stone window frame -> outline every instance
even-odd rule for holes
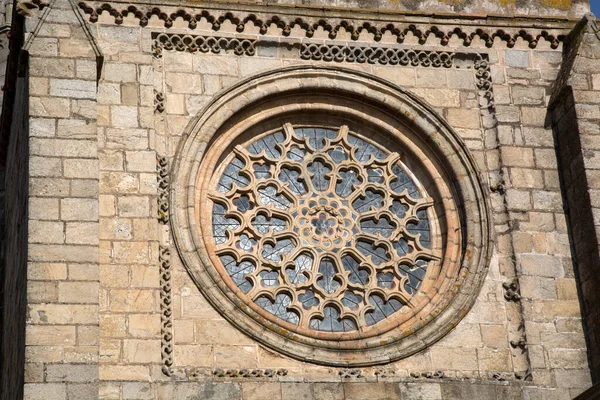
[[[266,72],[243,80],[218,96],[188,125],[174,161],[170,201],[173,234],[180,254],[194,281],[215,308],[227,319],[244,332],[261,343],[291,357],[304,361],[335,366],[366,366],[386,363],[409,356],[427,347],[448,333],[467,313],[473,305],[485,278],[493,245],[492,221],[485,186],[474,161],[459,136],[421,100],[404,89],[371,75],[338,67],[295,66]],[[242,112],[248,104],[281,92],[300,93],[309,89],[317,90],[327,89],[347,96],[354,94],[372,102],[372,106],[360,111],[358,117],[369,119],[369,112],[378,109],[411,117],[402,124],[408,124],[429,145],[433,152],[444,164],[446,171],[455,181],[455,197],[464,210],[461,218],[464,251],[456,261],[458,282],[445,290],[434,308],[427,309],[422,323],[415,324],[404,338],[398,341],[392,333],[382,344],[381,337],[369,340],[353,342],[345,351],[314,339],[308,344],[292,339],[296,336],[288,331],[281,334],[281,326],[267,322],[231,296],[214,270],[202,242],[197,224],[195,206],[200,201],[196,185],[202,156],[206,148],[219,132],[220,127],[228,124],[233,115]],[[252,125],[255,121],[250,118],[245,123]],[[368,348],[358,348],[357,342]],[[336,111],[332,105],[328,111]]]

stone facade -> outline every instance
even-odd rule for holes
[[[21,64],[22,90],[16,97],[7,166],[7,210],[6,253],[16,265],[27,254],[27,308],[23,346],[11,331],[3,335],[24,350],[24,364],[3,365],[6,382],[24,380],[24,386],[3,384],[3,397],[30,399],[368,399],[571,399],[597,382],[600,371],[597,282],[598,254],[596,135],[600,134],[600,34],[585,2],[530,1],[511,6],[505,1],[435,2],[439,13],[420,13],[429,2],[369,2],[369,9],[352,9],[354,2],[289,6],[297,2],[257,3],[130,4],[55,0],[49,4],[29,3]],[[212,305],[185,266],[184,244],[179,237],[182,190],[176,165],[202,116],[223,97],[263,75],[296,69],[314,70],[318,87],[319,74],[360,75],[418,97],[458,139],[474,166],[468,177],[483,184],[484,190],[475,203],[488,210],[490,237],[481,234],[491,251],[472,302],[436,342],[405,358],[372,366],[329,366],[289,357],[235,328],[225,308]],[[266,98],[278,90],[257,86]],[[25,284],[18,275],[6,285]],[[522,14],[509,19],[494,12]],[[450,11],[490,14],[449,15]],[[16,300],[5,296],[4,307]],[[16,162],[28,160],[28,170]]]

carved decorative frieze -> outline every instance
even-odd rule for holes
[[[351,45],[340,45],[309,43],[301,43],[300,54],[301,58],[320,61],[350,62],[389,65],[433,67],[442,67],[449,68],[453,66],[453,58],[454,54],[450,52],[434,51],[421,51],[404,48],[382,47],[366,47]]]
[[[505,291],[504,296],[505,300],[510,301],[516,302],[520,300],[521,298],[519,291],[519,284],[517,280],[515,280],[511,282],[506,282],[502,285]]]
[[[270,378],[282,376],[287,376],[288,372],[287,369],[225,369],[217,368],[213,370],[213,375],[216,377],[243,378]]]
[[[386,36],[392,36],[397,43],[403,43],[410,37],[415,37],[420,44],[424,44],[433,37],[439,45],[446,46],[455,38],[463,46],[469,46],[475,41],[480,40],[488,47],[492,47],[497,39],[505,43],[508,48],[514,47],[519,39],[523,40],[532,48],[536,47],[541,39],[550,43],[551,48],[557,48],[564,38],[560,30],[544,29],[527,30],[517,27],[486,27],[480,26],[436,24],[411,22],[350,20],[337,18],[325,19],[321,16],[293,16],[287,17],[265,14],[259,12],[251,13],[240,11],[229,11],[201,10],[189,8],[184,9],[175,7],[164,6],[160,8],[155,6],[140,7],[132,5],[117,6],[105,3],[80,2],[79,6],[89,17],[89,22],[97,22],[101,14],[105,13],[113,17],[115,24],[122,24],[125,18],[135,18],[141,26],[147,26],[153,17],[162,22],[165,28],[174,27],[176,19],[181,18],[190,30],[196,29],[203,20],[215,31],[219,31],[225,22],[232,24],[238,33],[245,33],[249,30],[256,31],[261,35],[267,34],[270,29],[277,28],[284,37],[290,36],[294,30],[300,29],[305,37],[313,38],[318,30],[324,31],[329,39],[337,39],[342,32],[352,40],[358,40],[364,34],[371,35],[374,41],[379,42]]]
[[[168,224],[169,220],[169,192],[168,169],[168,162],[166,157],[157,155],[157,169],[158,191],[158,218],[160,223],[164,224]]]
[[[171,285],[171,272],[170,251],[168,247],[160,246],[159,249],[160,276],[160,300],[161,322],[161,342],[162,372],[167,376],[172,376],[173,356],[173,335]]]
[[[155,90],[154,93],[154,101],[155,113],[163,113],[165,109],[165,97],[163,93]]]
[[[250,39],[243,39],[223,37],[205,36],[200,36],[184,34],[156,33],[153,36],[153,50],[155,57],[161,58],[162,50],[169,50],[193,52],[208,53],[208,52],[217,53],[230,50],[237,55],[242,55],[251,56],[255,54],[255,50],[256,40]]]

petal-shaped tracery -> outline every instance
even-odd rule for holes
[[[328,333],[342,333],[363,330],[411,307],[411,297],[417,294],[426,278],[430,264],[440,258],[436,251],[436,236],[430,220],[435,212],[423,186],[402,161],[402,156],[347,128],[297,127],[287,126],[251,139],[227,158],[213,189],[212,230],[221,263],[233,283],[257,305],[275,317],[305,329]]]

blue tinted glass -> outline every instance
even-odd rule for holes
[[[420,198],[420,195],[416,186],[406,173],[402,170],[400,166],[396,165],[392,166],[392,171],[396,177],[391,183],[390,187],[394,192],[399,193],[406,190],[409,196],[413,198]]]
[[[380,264],[388,262],[389,258],[386,251],[383,247],[375,246],[369,243],[359,240],[356,244],[357,248],[365,257],[370,258],[372,262],[376,265],[380,265]]]
[[[263,150],[266,156],[274,160],[279,158],[281,154],[276,145],[280,143],[285,141],[285,135],[281,132],[275,132],[277,133],[270,134],[252,142],[247,148],[250,153],[255,155],[260,154]]]
[[[332,172],[332,169],[322,162],[317,160],[312,163],[308,165],[308,172],[312,175],[312,179],[313,187],[318,191],[324,191],[328,189],[330,180],[329,174]]]
[[[363,232],[368,233],[374,235],[379,235],[386,238],[390,237],[396,228],[387,218],[383,217],[377,220],[373,219],[361,220],[360,225]]]
[[[300,196],[306,194],[306,188],[304,184],[300,173],[296,170],[283,167],[279,175],[279,179],[280,181],[288,184],[288,188],[294,193]]]
[[[239,263],[236,262],[235,258],[229,255],[224,255],[219,257],[222,264],[233,281],[244,293],[248,293],[252,288],[252,282],[244,278],[250,274],[255,271],[255,266],[252,261],[243,261]]]
[[[351,283],[366,285],[369,279],[369,275],[367,271],[359,268],[359,263],[354,257],[349,255],[346,255],[341,258],[343,267],[345,270],[350,272],[349,279]]]
[[[379,193],[368,189],[365,191],[366,195],[365,196],[361,196],[352,203],[352,207],[358,212],[361,213],[370,211],[378,209],[382,207],[384,203],[384,197]]]
[[[274,216],[270,218],[260,213],[253,221],[252,219],[251,225],[256,228],[259,233],[265,234],[272,230],[272,232],[278,232],[284,230],[288,224],[284,220]]]
[[[417,216],[419,220],[417,224],[413,223],[408,223],[406,226],[408,232],[414,235],[419,234],[419,241],[422,246],[426,248],[430,248],[431,241],[430,238],[430,228],[425,209],[417,212]]]
[[[339,311],[333,307],[325,306],[323,312],[324,316],[322,320],[314,318],[310,321],[310,327],[316,330],[330,332],[344,332],[353,331],[357,329],[356,324],[351,319],[347,318],[341,319]]]
[[[341,197],[345,198],[352,194],[356,188],[362,181],[362,179],[357,171],[353,170],[343,170],[339,172],[339,177],[338,182],[335,190],[337,195]]]
[[[409,294],[414,295],[417,291],[421,283],[424,278],[427,268],[427,262],[423,260],[417,260],[416,264],[411,266],[403,264],[399,266],[399,273],[407,277],[408,279],[404,286],[405,289]]]
[[[261,296],[256,300],[256,304],[263,308],[270,313],[286,321],[297,325],[299,321],[299,317],[297,313],[286,308],[291,304],[291,298],[286,294],[278,294],[275,299],[275,301],[273,301],[266,296]]]
[[[276,263],[281,263],[282,257],[291,252],[295,248],[294,244],[291,240],[287,239],[283,239],[277,241],[274,246],[268,243],[264,245],[264,249],[261,254],[264,259],[269,260]]]
[[[324,148],[326,142],[325,139],[334,139],[338,136],[338,132],[333,130],[318,128],[296,128],[294,131],[296,136],[301,139],[308,138],[308,142],[311,147],[316,150]]]
[[[221,192],[227,192],[232,189],[232,185],[234,184],[240,187],[244,187],[248,185],[249,181],[244,175],[240,175],[240,171],[245,167],[243,161],[238,158],[234,158],[230,163],[225,169],[219,181],[218,186],[218,190]]]
[[[337,269],[333,260],[328,258],[324,258],[321,262],[319,266],[319,273],[323,276],[317,280],[317,285],[322,288],[328,293],[331,294],[335,292],[341,285],[336,278]]]
[[[312,269],[313,261],[313,257],[307,254],[302,254],[298,256],[294,262],[294,267],[287,270],[287,272],[289,279],[292,284],[297,284],[306,282],[309,279],[302,273]]]
[[[226,217],[226,211],[225,207],[220,204],[215,203],[213,207],[212,223],[213,231],[213,235],[217,244],[221,244],[226,242],[229,238],[227,230],[235,230],[240,227],[240,223],[236,219],[232,218]]]

